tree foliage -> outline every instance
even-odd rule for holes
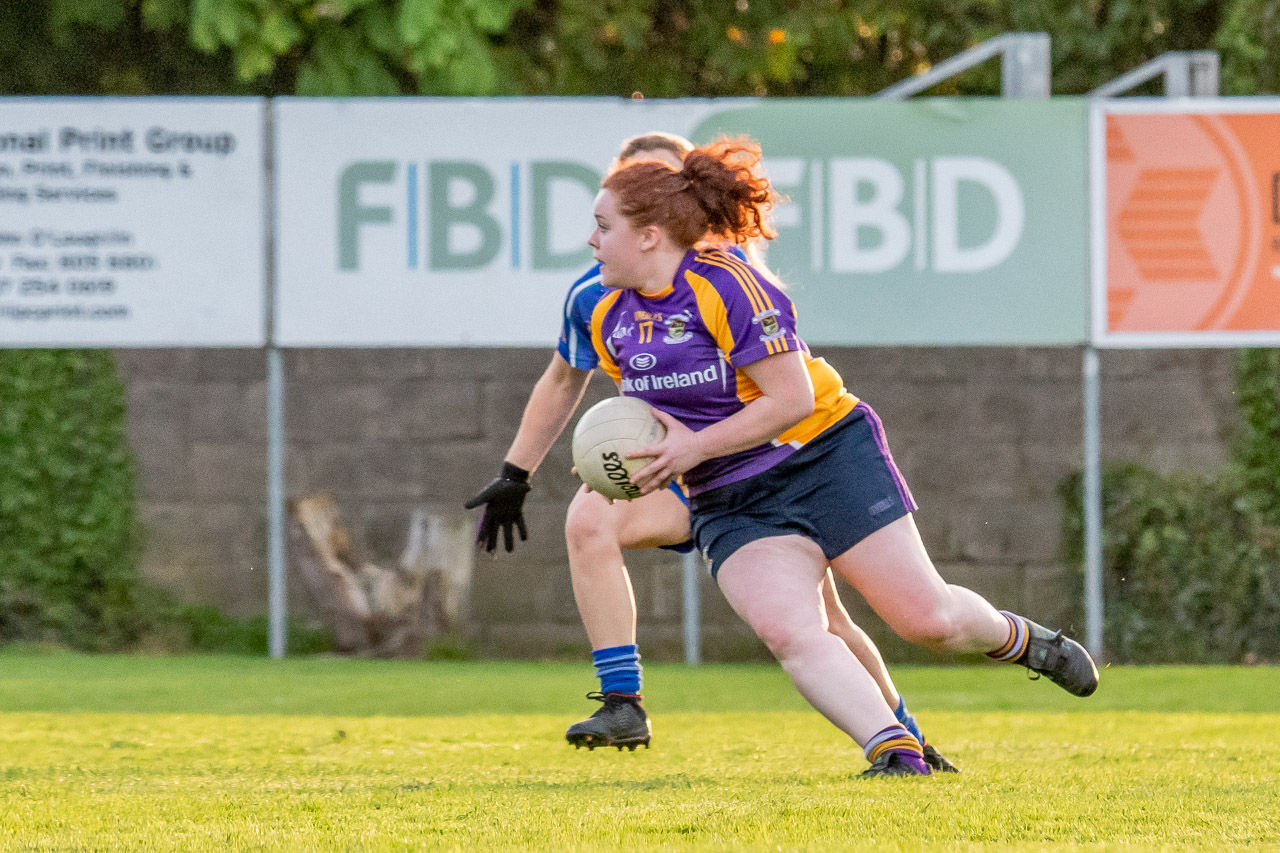
[[[197,51],[184,30],[145,21],[140,5],[132,0],[48,0],[44,2],[4,2],[0,8],[0,94],[91,95],[201,94],[245,94],[253,88],[239,84],[227,65],[225,56]]]
[[[1272,530],[1280,533],[1280,350],[1242,350],[1237,359],[1236,397],[1241,416],[1241,421],[1233,450],[1233,468],[1240,483],[1246,505]]]
[[[1004,31],[1045,31],[1052,36],[1055,93],[1080,94],[1169,49],[1219,49],[1223,54],[1225,91],[1242,94],[1278,90],[1280,67],[1267,59],[1280,49],[1280,0],[1018,0],[725,0],[713,4],[691,0],[49,0],[43,3],[9,3],[0,15],[0,93],[23,94],[242,93],[324,95],[629,95],[637,91],[649,97],[756,95],[867,95]],[[996,94],[1000,83],[994,61],[938,86],[938,93]]]

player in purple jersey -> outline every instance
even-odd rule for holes
[[[939,650],[982,653],[1025,666],[1081,697],[1097,689],[1097,671],[1087,652],[1076,642],[1013,613],[997,610],[980,595],[942,580],[925,551],[912,516],[917,507],[891,455],[877,414],[845,389],[842,378],[798,337],[795,305],[764,275],[726,252],[697,247],[774,237],[766,216],[775,194],[758,169],[760,147],[747,140],[723,140],[687,154],[681,167],[649,161],[621,165],[606,178],[594,206],[597,227],[590,239],[607,293],[592,316],[593,343],[603,366],[624,392],[650,402],[667,430],[664,440],[629,456],[652,459],[632,480],[649,496],[681,475],[689,489],[695,539],[728,601],[769,647],[808,702],[861,745],[872,764],[869,776],[928,774],[919,740],[896,720],[875,682],[844,644],[827,632],[819,590],[829,566],[856,588],[902,638]]]
[[[683,552],[691,549],[690,519],[683,490],[676,484],[635,501],[612,503],[584,488],[575,497],[566,516],[566,538],[575,598],[590,641],[602,690],[592,695],[605,703],[593,717],[571,726],[565,736],[576,745],[632,746],[649,741],[649,722],[640,701],[641,671],[636,636],[636,606],[622,551],[655,546]],[[590,375],[599,361],[591,342],[590,319],[597,304],[606,293],[597,265],[573,283],[565,300],[563,325],[557,351],[529,398],[517,435],[506,455],[501,474],[482,493],[467,503],[467,508],[486,505],[477,539],[489,551],[495,551],[500,532],[507,552],[514,548],[513,526],[526,539],[522,509],[530,474],[541,462],[581,400]],[[829,630],[841,638],[871,673],[900,720],[924,740],[871,639],[849,618],[828,572],[822,586]],[[647,134],[625,142],[617,162],[655,158],[676,167],[693,144],[668,134]],[[928,746],[927,757],[934,768],[954,772],[956,767]],[[733,245],[728,250],[738,261],[748,261],[748,253]]]

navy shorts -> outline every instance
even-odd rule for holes
[[[889,450],[881,421],[872,408],[861,401],[849,415],[774,467],[760,474],[701,493],[691,499],[695,543],[708,561],[713,578],[727,558],[744,545],[762,538],[798,534],[816,542],[828,559],[834,559],[877,530],[918,508]]]

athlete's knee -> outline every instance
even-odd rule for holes
[[[760,620],[753,627],[758,637],[763,641],[775,658],[785,665],[787,661],[798,657],[814,642],[821,639],[825,632],[820,623],[815,620],[803,620],[785,616]]]
[[[616,540],[617,534],[609,514],[610,506],[606,500],[595,494],[578,494],[570,505],[566,514],[565,525],[566,540],[570,547],[580,547],[603,540]]]
[[[899,636],[911,643],[937,649],[947,649],[956,642],[960,624],[957,613],[948,600],[934,600],[912,610],[909,616],[898,620],[891,626]]]

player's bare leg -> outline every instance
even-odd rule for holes
[[[933,770],[939,772],[960,772],[955,764],[945,757],[931,744],[926,742],[917,722],[906,706],[889,673],[878,648],[867,634],[852,620],[839,595],[832,573],[829,568],[823,580],[822,593],[828,630],[842,639],[879,686],[887,704],[893,710],[897,719],[921,741],[925,761]]]
[[[910,513],[880,529],[831,562],[834,570],[861,592],[871,606],[898,635],[911,642],[934,649],[956,652],[978,652],[1020,664],[1046,676],[1075,695],[1088,696],[1095,690],[1099,679],[1091,657],[1077,642],[1017,615],[997,610],[981,596],[966,588],[945,583],[931,562]]]
[[[636,608],[633,591],[622,550],[677,544],[689,539],[690,526],[687,508],[676,494],[667,488],[630,502],[613,502],[580,488],[568,511],[565,528],[574,596],[601,676],[601,693],[588,695],[605,703],[592,717],[570,727],[565,736],[573,744],[590,748],[601,745],[635,748],[638,744],[648,745],[651,730],[639,696],[639,655],[636,646]],[[634,681],[623,691],[608,690],[610,662],[634,669]]]
[[[629,502],[618,501],[610,504],[608,500],[583,488],[575,496],[568,510],[565,531],[573,589],[579,612],[593,649],[636,643],[636,609],[633,590],[622,551],[656,546],[678,544],[690,538],[689,513],[683,502],[667,488]]]
[[[815,709],[867,750],[875,772],[886,752],[880,749],[888,736],[893,741],[888,751],[897,754],[894,767],[905,764],[915,776],[928,774],[917,739],[902,727],[885,701],[881,688],[842,640],[828,630],[821,590],[827,571],[827,561],[817,544],[803,537],[790,535],[760,539],[743,546],[725,560],[716,578],[728,602],[769,648],[800,691]]]
[[[901,697],[895,686],[879,651],[866,633],[852,620],[838,594],[831,571],[827,569],[822,584],[823,603],[829,631],[842,639],[877,683],[887,704],[892,708],[898,707]]]

